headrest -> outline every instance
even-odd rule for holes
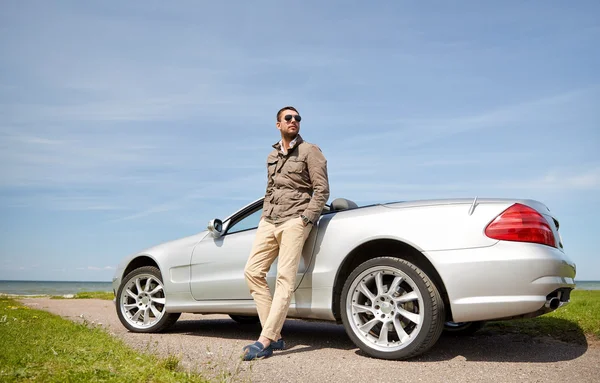
[[[332,201],[331,206],[332,210],[336,211],[353,209],[358,207],[358,205],[354,202],[350,200],[343,198],[336,198],[336,199]]]

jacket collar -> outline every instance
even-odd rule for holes
[[[298,134],[290,143],[290,147],[288,150],[288,154],[295,148],[303,142],[304,142],[300,134]],[[282,143],[282,139],[271,146],[279,152],[283,153]]]

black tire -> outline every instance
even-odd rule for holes
[[[445,314],[444,303],[436,287],[429,277],[420,268],[405,260],[392,257],[379,257],[367,261],[358,266],[348,277],[342,290],[341,307],[342,321],[347,333],[356,346],[371,357],[392,360],[402,360],[412,358],[429,350],[438,340],[443,330]],[[365,286],[370,294],[366,293],[361,284]]]
[[[181,314],[179,313],[167,313],[165,309],[166,297],[160,271],[156,267],[150,266],[144,266],[134,270],[124,277],[117,292],[116,299],[116,308],[118,317],[122,324],[130,331],[140,333],[145,333],[160,332],[165,330],[176,322]],[[145,318],[145,314],[148,318],[145,324],[145,320],[140,321],[139,318]]]
[[[240,324],[256,324],[260,322],[259,317],[257,316],[253,316],[237,315],[229,314],[230,318],[234,320],[236,322]]]
[[[462,336],[467,336],[475,334],[475,333],[485,326],[485,321],[467,322],[463,322],[457,323],[449,321],[444,324],[444,333],[449,335]]]

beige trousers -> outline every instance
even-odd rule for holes
[[[255,302],[262,327],[261,335],[274,341],[280,340],[281,336],[280,332],[286,319],[292,294],[295,287],[296,275],[304,244],[313,226],[312,224],[305,226],[301,218],[294,218],[279,224],[272,224],[262,219],[259,224],[252,250],[245,268],[245,277],[252,296]],[[277,275],[274,295],[272,296],[266,280],[266,276],[272,264],[278,256]]]

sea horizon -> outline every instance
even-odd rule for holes
[[[32,280],[26,279],[0,279],[0,282],[61,282],[68,283],[66,282],[83,283],[112,283],[111,279],[107,281],[105,280],[42,280],[30,279]],[[584,282],[596,282],[600,283],[600,279],[595,280],[575,280],[575,283]]]
[[[112,281],[110,280],[56,280],[52,280],[20,279],[0,279],[0,282],[37,282],[50,283],[54,282],[63,283],[112,283]]]
[[[0,280],[0,294],[27,296],[63,296],[68,297],[81,292],[113,292],[112,282],[108,281],[52,281],[30,280]]]

